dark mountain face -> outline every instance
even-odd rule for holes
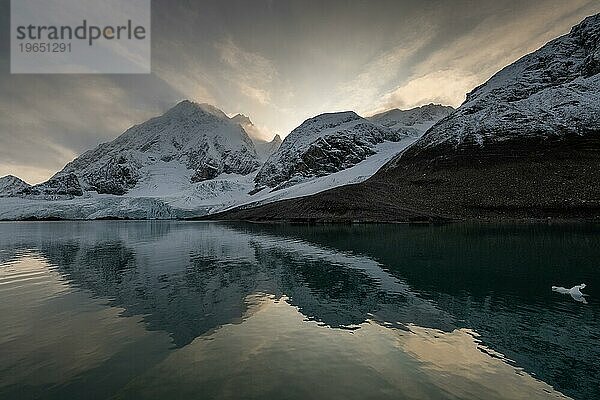
[[[385,141],[398,141],[407,135],[405,132],[397,132],[385,127],[369,121],[353,112],[341,112],[323,114],[307,120],[289,134],[281,144],[279,150],[270,157],[259,171],[255,180],[257,186],[280,187],[290,186],[307,179],[331,174],[354,166],[377,152],[375,146]]]
[[[8,175],[0,178],[0,197],[4,197],[13,196],[17,193],[23,190],[30,188],[31,186],[24,181],[12,175]]]
[[[517,147],[495,148],[496,151],[514,152],[514,158],[488,153],[470,153],[460,160],[454,159],[451,164],[425,163],[415,160],[400,162],[392,168],[379,172],[364,183],[336,188],[308,197],[293,199],[246,210],[236,210],[213,218],[243,220],[283,220],[303,222],[318,221],[337,221],[394,222],[459,220],[568,219],[600,220],[600,139],[573,138],[567,142],[538,144],[524,143]]]
[[[465,103],[453,113],[432,127],[422,138],[364,183],[330,190],[314,196],[286,201],[250,210],[239,210],[223,216],[227,218],[255,219],[402,221],[440,219],[522,219],[577,218],[600,219],[600,34],[600,14],[588,18],[572,29],[570,33],[551,42],[507,67],[469,94]]]
[[[69,173],[67,174],[59,175],[55,176],[43,183],[34,186],[28,187],[18,192],[18,196],[29,198],[36,198],[49,200],[56,199],[69,199],[74,197],[83,195],[83,191],[75,174]]]

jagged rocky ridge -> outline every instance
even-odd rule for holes
[[[0,197],[13,196],[18,194],[18,193],[31,187],[32,186],[19,178],[12,175],[8,175],[0,178]]]
[[[377,114],[367,118],[370,121],[390,129],[398,133],[410,135],[416,135],[420,136],[439,121],[449,115],[454,111],[453,107],[434,104],[430,104],[408,110],[394,109]]]
[[[254,143],[256,148],[257,153],[260,160],[265,161],[272,155],[278,151],[282,143],[282,140],[279,134],[276,134],[272,140],[268,141],[255,139]]]
[[[490,219],[555,218],[600,219],[600,30],[600,14],[586,18],[566,35],[554,40],[499,72],[487,82],[471,92],[461,107],[435,125],[419,140],[389,163],[371,178],[360,184],[336,188],[313,196],[280,202],[249,210],[236,210],[217,218],[244,219],[403,221],[439,219]]]
[[[540,141],[595,134],[600,130],[600,81],[597,76],[600,71],[600,49],[598,44],[600,33],[600,14],[588,18],[572,29],[570,33],[550,42],[537,51],[526,56],[497,73],[489,81],[470,92],[462,106],[450,117],[439,123],[409,150],[409,154],[443,150],[448,157],[458,152],[476,147],[483,148],[512,141]]]
[[[249,117],[243,114],[238,114],[231,118],[231,121],[239,124],[253,139],[257,154],[262,164],[271,155],[277,151],[282,143],[282,139],[278,134],[270,141],[264,139],[263,134],[252,122]]]
[[[83,191],[76,174],[72,173],[62,173],[56,175],[47,181],[43,183],[23,189],[17,193],[20,197],[33,198],[37,198],[49,200],[70,199],[76,196],[83,196]]]

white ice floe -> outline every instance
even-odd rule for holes
[[[573,299],[577,301],[582,303],[587,304],[587,302],[584,297],[585,295],[581,291],[581,289],[583,289],[587,286],[583,283],[579,285],[577,285],[569,289],[567,289],[563,287],[552,286],[552,291],[554,291],[563,294],[570,294]]]

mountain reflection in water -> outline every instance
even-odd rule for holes
[[[599,397],[598,303],[592,291],[600,285],[594,263],[600,259],[600,229],[595,226],[492,225],[406,226],[286,226],[169,222],[66,222],[0,224],[0,308],[3,317],[0,353],[10,355],[1,362],[0,397],[62,397],[93,392],[96,398],[131,397],[161,398],[175,392],[184,398],[199,392],[215,398],[262,397],[416,398],[540,398],[565,395],[581,398]],[[551,295],[552,283],[588,282],[589,305]]]

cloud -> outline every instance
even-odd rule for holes
[[[266,90],[254,87],[242,82],[237,82],[240,89],[241,93],[259,102],[260,104],[265,105],[269,104],[271,100],[270,93]]]
[[[228,80],[235,83],[239,89],[241,93],[257,101],[264,106],[271,102],[271,95],[268,87],[276,83],[278,76],[277,71],[272,61],[259,54],[244,50],[237,45],[230,38],[224,41],[215,43],[215,47],[218,51],[221,61],[225,68],[223,72],[223,77]]]
[[[400,80],[410,67],[411,58],[430,41],[432,36],[431,32],[422,32],[419,36],[413,40],[409,40],[389,50],[383,52],[365,65],[357,76],[349,82],[345,82],[340,85],[337,96],[338,107],[352,109],[359,111],[373,108],[373,101],[379,97],[381,93]]]
[[[175,92],[179,94],[179,98],[189,99],[204,103],[216,104],[217,102],[211,90],[206,83],[211,81],[206,75],[203,69],[197,65],[189,64],[187,68],[183,69],[183,73],[180,69],[169,66],[159,67],[155,70],[156,76],[165,81]]]
[[[122,86],[122,84],[102,76],[89,76],[85,80],[75,79],[69,75],[54,76],[52,80],[34,75],[30,76],[15,76],[9,81],[0,81],[0,90],[3,94],[0,98],[0,158],[2,167],[0,174],[12,173],[34,183],[39,182],[43,170],[47,171],[46,179],[79,154],[103,141],[111,140],[135,123],[141,122],[158,113],[158,109],[149,105]],[[69,96],[60,96],[66,92]],[[9,165],[15,168],[9,171]]]
[[[403,108],[412,107],[432,102],[458,106],[464,101],[466,93],[486,81],[496,72],[555,38],[568,32],[571,26],[577,23],[588,13],[590,2],[585,0],[577,0],[570,2],[548,1],[547,7],[522,8],[518,15],[511,18],[486,17],[469,30],[448,40],[446,45],[429,53],[427,57],[413,67],[415,73],[393,90],[383,95],[382,100],[372,111],[377,111],[397,107]]]
[[[434,72],[418,77],[410,79],[406,84],[383,96],[383,106],[368,113],[374,113],[388,109],[397,107],[403,109],[410,109],[424,104],[433,103],[437,103],[457,107],[464,101],[467,88],[472,88],[479,82],[480,78],[475,75],[467,73],[461,70],[443,70]]]
[[[247,134],[253,139],[260,141],[271,141],[274,136],[266,126],[260,125],[256,125],[252,123],[250,124],[242,124],[243,127]]]

